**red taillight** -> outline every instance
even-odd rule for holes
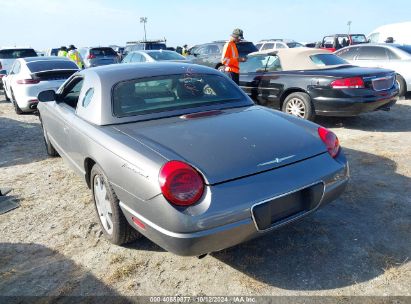
[[[187,206],[194,204],[202,197],[204,189],[204,184],[202,176],[193,168],[184,162],[178,161],[169,161],[161,168],[159,176],[159,182],[161,190],[165,198],[174,205]]]
[[[318,127],[318,132],[319,136],[321,139],[325,144],[330,155],[334,158],[338,155],[340,149],[339,142],[339,141],[337,137],[334,133],[323,127]]]
[[[96,58],[96,56],[92,54],[89,54],[87,57],[87,59],[92,59]]]
[[[346,78],[334,80],[335,81],[331,82],[331,87],[335,89],[354,88],[363,88],[365,87],[363,79],[360,77],[354,77],[350,78]]]
[[[40,80],[36,79],[24,79],[22,80],[17,80],[17,84],[36,84],[40,82]]]

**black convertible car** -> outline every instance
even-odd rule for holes
[[[365,68],[353,66],[330,52],[324,50],[303,48],[253,53],[248,56],[248,61],[241,64],[240,71],[240,87],[258,104],[271,107],[302,118],[313,120],[316,115],[325,116],[354,116],[366,112],[378,110],[389,110],[396,102],[399,91],[395,79],[395,72],[390,70],[375,68]]]

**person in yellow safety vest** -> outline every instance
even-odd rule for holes
[[[184,56],[188,56],[189,55],[188,50],[188,48],[187,44],[185,44],[182,49],[182,53],[180,53]]]
[[[62,46],[59,51],[57,55],[58,56],[63,57],[67,57],[67,53],[68,53],[67,47],[63,46]]]
[[[228,76],[239,86],[239,77],[240,71],[239,62],[244,62],[248,59],[245,57],[239,57],[238,50],[236,44],[237,43],[244,39],[242,30],[237,28],[238,29],[234,29],[229,41],[226,43],[223,49],[221,62],[224,66],[224,70],[227,76]]]
[[[67,53],[67,57],[76,63],[79,67],[81,70],[83,67],[83,63],[81,57],[79,53],[74,45],[70,45],[69,48],[69,52]]]

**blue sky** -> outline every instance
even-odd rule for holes
[[[106,0],[0,0],[0,16],[2,27],[0,38],[0,46],[31,46],[39,49],[74,44],[78,47],[115,44],[124,45],[126,41],[142,39],[144,35],[143,27],[139,20],[142,15],[148,17],[147,30],[148,38],[167,38],[167,44],[173,46],[185,44],[192,45],[227,38],[233,29],[238,27],[243,29],[246,39],[254,42],[266,38],[289,38],[304,42],[320,40],[325,34],[347,32],[347,21],[352,21],[352,32],[367,34],[380,25],[411,20],[411,1],[407,0],[388,1],[372,0],[262,0],[257,1],[229,0],[143,0],[118,0],[114,1]]]

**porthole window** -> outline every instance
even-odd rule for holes
[[[87,107],[90,103],[92,99],[94,93],[94,89],[93,88],[89,88],[91,89],[88,89],[83,99],[82,105],[83,107]]]

